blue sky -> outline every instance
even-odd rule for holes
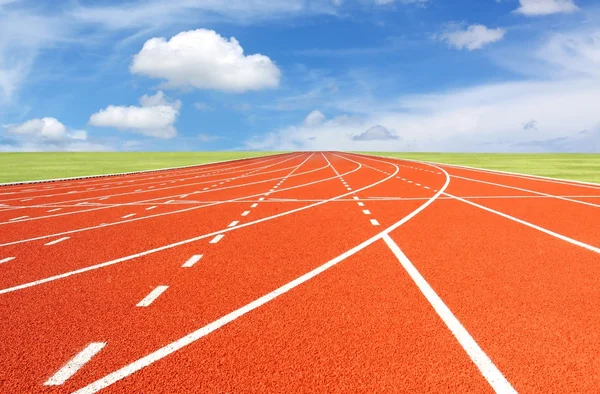
[[[590,0],[241,0],[100,1],[74,0],[43,2],[31,0],[0,0],[0,151],[161,150],[351,150],[545,152],[600,152],[600,7]]]

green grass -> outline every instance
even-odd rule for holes
[[[491,154],[469,153],[408,153],[362,152],[369,154],[435,162],[441,163],[463,165],[488,169],[551,177],[600,183],[600,154]]]
[[[236,159],[254,157],[277,153],[278,152],[194,152],[118,153],[0,153],[0,183],[22,181],[38,180],[124,172],[182,166]]]

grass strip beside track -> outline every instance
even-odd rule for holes
[[[384,156],[449,164],[470,166],[485,169],[505,171],[556,178],[600,183],[600,154],[521,154],[487,153],[427,153],[405,152],[360,152],[366,154]]]
[[[183,166],[271,155],[279,152],[105,152],[99,153],[93,152],[79,153],[37,152],[35,153],[0,153],[0,183],[9,182],[28,181],[116,173],[158,169],[162,168]]]

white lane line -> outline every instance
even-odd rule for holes
[[[439,192],[418,208],[396,223],[385,230],[324,264],[288,283],[263,296],[191,333],[103,377],[74,392],[73,394],[94,394],[162,359],[195,342],[244,315],[258,308],[295,288],[357,253],[381,238],[386,234],[396,229],[411,219],[431,204],[442,193]],[[446,189],[449,183],[449,177],[447,177],[446,182],[442,190]]]
[[[409,181],[407,182],[412,184],[413,182],[409,180]]]
[[[185,262],[182,266],[182,268],[189,268],[193,267],[196,263],[202,259],[203,255],[194,255]]]
[[[147,307],[153,303],[159,296],[167,290],[169,286],[161,285],[162,286],[158,286],[153,290],[143,299],[135,306],[139,307]]]
[[[414,183],[418,186],[420,186],[422,185],[418,183]]]
[[[31,201],[34,199],[32,198],[28,198],[20,200],[20,202],[24,202]]]
[[[265,198],[263,197],[261,197],[257,200],[262,201],[264,201]]]
[[[183,194],[185,195],[182,195],[178,198],[187,198],[188,196],[188,194]]]
[[[131,213],[133,214],[129,214],[121,217],[122,219],[126,219],[132,217],[136,215],[135,213]]]
[[[147,208],[144,210],[148,211],[152,210],[158,207],[156,206],[152,206]]]
[[[1,264],[11,261],[15,259],[15,257],[8,257],[0,260],[0,264]]]
[[[503,217],[516,222],[537,230],[562,240],[600,254],[600,248],[596,247],[560,234],[536,225],[526,221],[498,211],[465,199],[446,193],[443,194],[450,197],[489,212]]]
[[[58,239],[57,239],[53,241],[49,242],[43,245],[47,246],[51,246],[59,243],[69,239],[71,237],[63,237]]]
[[[101,197],[103,198],[99,198],[99,201],[107,200],[109,197]]]
[[[214,244],[218,243],[224,236],[224,234],[219,234],[215,236],[209,243]]]
[[[430,189],[430,187],[426,186],[423,187],[426,189]]]
[[[91,343],[87,346],[79,353],[68,362],[43,384],[46,386],[55,386],[62,385],[95,356],[107,343],[96,342],[95,343]]]
[[[373,226],[378,226],[381,224],[375,219],[371,219],[370,221]]]
[[[276,184],[273,188],[273,189],[277,189],[278,187]]]
[[[353,196],[354,201],[355,200],[359,200],[359,197],[357,196]]]
[[[29,216],[20,216],[22,217],[18,217],[10,219],[8,220],[10,221],[15,221],[23,219],[29,218]]]
[[[363,202],[358,202],[358,204],[357,202],[358,206],[363,207],[365,206]]]
[[[55,209],[53,209],[46,212],[49,213],[50,213],[62,210],[62,208],[57,208]]]
[[[238,225],[239,223],[239,221],[234,221],[227,226],[229,227],[234,227]]]
[[[256,203],[255,203],[251,205],[251,208],[255,208],[259,205]]]
[[[443,301],[429,284],[423,277],[404,253],[389,235],[385,234],[382,238],[430,304],[451,332],[490,385],[496,393],[517,393],[516,391],[491,360]]]
[[[135,192],[141,192],[144,190],[142,189],[139,189],[135,190]]]
[[[211,187],[216,187],[218,185],[214,184],[216,185],[212,185]]]
[[[206,187],[202,190],[205,191],[203,190],[208,190],[210,188]]]
[[[174,200],[169,200],[165,202],[165,204],[169,204],[174,202]]]
[[[249,211],[245,211],[240,215],[242,216],[246,216],[251,212]]]
[[[362,212],[366,215],[370,215],[372,213],[368,210],[363,210]]]

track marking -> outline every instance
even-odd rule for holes
[[[370,245],[392,231],[404,224],[430,205],[442,192],[438,192],[426,202],[399,221],[385,230],[324,264],[288,283],[265,295],[191,333],[131,363],[97,380],[78,390],[72,394],[94,394],[160,360],[193,343],[242,316],[254,310],[313,278]],[[448,176],[442,191],[446,189],[450,180]],[[384,181],[378,181],[372,185],[378,184]]]
[[[154,289],[143,299],[135,306],[139,307],[147,307],[153,303],[159,296],[167,290],[169,286],[161,285],[162,286],[158,286]]]
[[[373,226],[378,226],[381,224],[375,219],[371,219],[370,221]]]
[[[188,196],[188,194],[183,194],[185,195],[182,195],[178,198],[187,198]]]
[[[51,246],[59,243],[69,239],[71,237],[63,237],[58,239],[44,244],[46,246]]]
[[[101,342],[94,342],[96,343],[91,343],[87,346],[79,353],[68,362],[43,384],[46,386],[55,386],[62,385],[95,356],[99,352],[103,349],[106,343]]]
[[[257,200],[262,201],[264,201],[265,198],[263,197],[261,197]]]
[[[153,210],[154,209],[158,207],[156,206],[151,206],[147,208],[144,209],[147,211]]]
[[[165,202],[165,204],[169,204],[174,202],[174,200],[169,200]]]
[[[129,214],[121,217],[122,219],[126,219],[132,217],[136,215],[136,213],[131,213],[133,214]]]
[[[194,255],[185,262],[182,266],[182,268],[189,268],[193,267],[196,263],[202,259],[203,255]]]
[[[355,200],[359,200],[359,197],[357,196],[353,196],[354,201]]]
[[[227,226],[229,227],[234,227],[238,225],[239,223],[239,221],[234,221]]]
[[[224,236],[224,234],[219,234],[215,236],[210,242],[211,244],[215,244],[219,242]]]
[[[240,215],[242,216],[246,216],[251,212],[249,211],[245,211]]]
[[[256,208],[258,205],[258,203],[255,203],[251,205],[251,208]]]
[[[562,240],[600,254],[600,248],[596,247],[560,234],[523,220],[493,209],[459,197],[446,193],[443,194],[450,197],[476,207],[503,217],[516,222],[537,230]]]
[[[366,210],[361,211],[366,215],[370,215],[372,213],[370,211],[365,209]]]
[[[421,186],[421,184],[417,183],[416,184],[415,182],[416,186]]]
[[[1,264],[11,261],[15,259],[15,257],[8,257],[0,260],[0,264]]]
[[[496,393],[517,393],[516,391],[464,327],[433,289],[423,277],[390,236],[386,233],[382,238],[430,304],[451,332],[490,385]]]
[[[99,198],[99,201],[108,200],[106,199],[110,198],[110,196],[105,197]]]
[[[15,221],[23,219],[29,218],[29,216],[20,216],[22,217],[18,217],[10,219],[8,220],[10,221]]]
[[[366,205],[362,202],[358,202],[358,204],[357,202],[358,206],[363,207]]]

